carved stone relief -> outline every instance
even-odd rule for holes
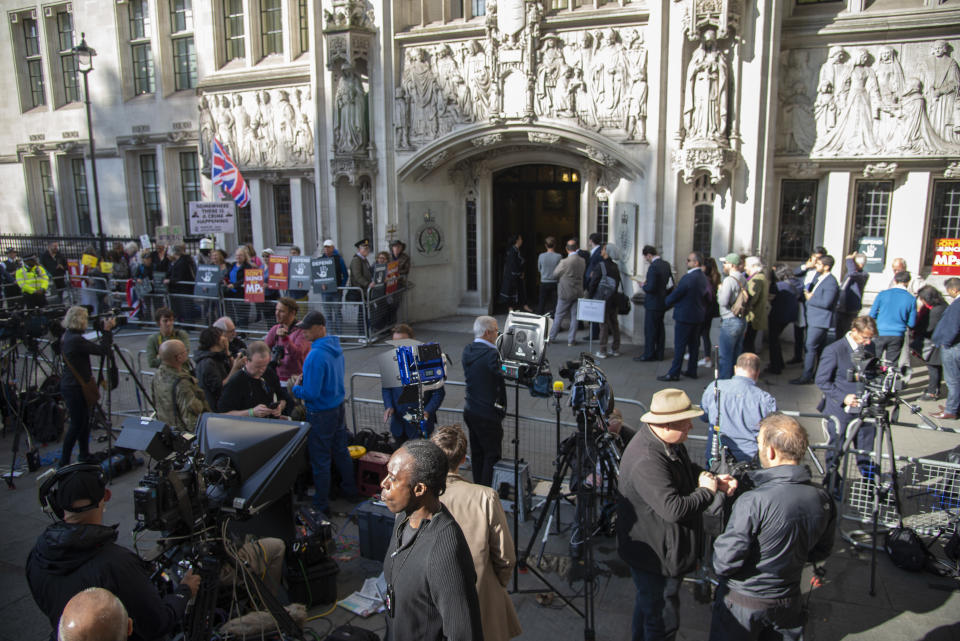
[[[786,52],[781,70],[779,118],[777,136],[777,152],[787,154],[808,154],[817,158],[889,156],[932,156],[960,154],[960,67],[953,56],[954,47],[947,40],[851,48],[836,45],[827,49],[801,49]],[[816,77],[812,72],[818,58],[822,60]]]
[[[201,96],[199,104],[199,138],[200,150],[205,168],[209,168],[213,137],[218,139],[241,169],[262,169],[312,166],[314,156],[313,117],[310,87],[306,86],[221,93],[208,93]]]
[[[353,67],[348,63],[343,63],[335,94],[334,119],[333,128],[334,150],[336,154],[365,154],[367,142],[367,95]]]
[[[400,81],[395,96],[397,149],[417,148],[445,135],[457,127],[486,120],[496,122],[517,118],[529,123],[541,118],[563,119],[616,137],[620,141],[646,142],[647,84],[647,53],[641,28],[623,28],[543,33],[543,2],[524,0],[502,0],[495,5],[488,1],[483,39],[412,46],[403,48]]]

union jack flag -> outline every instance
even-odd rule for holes
[[[214,185],[218,185],[232,197],[238,207],[245,207],[249,201],[249,194],[247,186],[238,168],[219,141],[214,138],[212,157],[212,181]]]

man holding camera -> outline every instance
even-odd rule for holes
[[[502,420],[506,411],[506,387],[501,371],[500,356],[495,342],[499,333],[497,320],[489,316],[478,316],[473,327],[475,339],[464,348],[461,359],[466,383],[464,417],[469,433],[474,483],[490,486],[493,480],[493,468],[500,459],[503,435]],[[575,327],[575,320],[571,320]]]
[[[311,349],[304,362],[303,375],[292,377],[289,382],[293,396],[304,400],[311,429],[308,439],[308,451],[314,479],[315,492],[313,501],[315,508],[329,515],[329,500],[331,461],[335,464],[342,479],[341,486],[347,497],[352,499],[359,496],[354,475],[353,463],[348,450],[348,438],[345,420],[345,363],[338,337],[327,335],[325,318],[322,313],[314,311],[307,314],[300,323],[300,327],[311,342]]]
[[[664,389],[654,394],[649,411],[640,418],[646,425],[640,427],[624,452],[621,462],[619,487],[617,493],[617,530],[619,555],[629,566],[637,590],[632,623],[632,638],[652,640],[673,639],[678,627],[679,589],[683,576],[696,567],[703,538],[703,514],[722,507],[723,495],[733,495],[738,482],[729,475],[712,475],[692,462],[683,444],[692,428],[692,419],[703,414],[701,409],[693,405],[686,393],[678,389]]]
[[[173,594],[162,597],[150,580],[146,564],[132,552],[116,544],[117,526],[104,526],[103,519],[105,504],[112,497],[105,478],[97,466],[77,464],[58,471],[58,478],[49,498],[62,510],[62,520],[51,525],[41,534],[26,563],[26,577],[34,600],[54,628],[50,639],[55,639],[57,626],[66,605],[77,594],[90,587],[99,587],[116,594],[133,621],[133,630],[130,638],[136,641],[164,638],[175,630],[182,620],[189,600],[195,596],[200,585],[200,576],[188,571]]]
[[[216,327],[210,327],[201,331],[198,341],[198,349],[194,356],[195,362],[195,374],[211,408],[217,407],[224,388],[230,377],[242,368],[246,363],[246,357],[242,354],[232,359],[229,353],[229,342],[223,331]]]
[[[276,371],[270,367],[271,355],[269,347],[262,341],[254,341],[247,347],[247,360],[244,366],[228,380],[218,403],[217,412],[234,415],[264,418],[282,418],[284,411],[288,405],[286,392],[281,385]]]
[[[213,327],[221,329],[226,337],[228,342],[228,352],[233,357],[237,357],[241,351],[246,349],[245,335],[237,333],[235,324],[229,316],[224,316],[219,318],[213,323]]]
[[[749,473],[755,488],[743,494],[735,503],[725,530],[714,542],[713,567],[721,582],[717,591],[711,624],[710,641],[725,641],[729,639],[770,639],[801,640],[803,633],[803,614],[801,610],[801,577],[805,563],[822,561],[828,557],[833,545],[836,516],[835,505],[826,492],[812,485],[809,469],[801,463],[809,445],[806,431],[794,418],[775,413],[761,421],[757,439],[759,459],[763,469]]]
[[[296,322],[298,311],[298,304],[294,299],[287,297],[281,297],[277,302],[275,308],[275,317],[277,322],[268,332],[264,341],[271,350],[272,359],[276,364],[276,372],[281,383],[285,384],[290,377],[302,373],[303,369],[303,363],[310,350],[310,344],[301,328],[296,327]]]
[[[152,391],[157,412],[156,418],[176,429],[193,432],[201,413],[212,411],[196,378],[191,375],[186,366],[189,358],[186,346],[179,339],[170,339],[160,345],[159,354],[161,363],[153,379]]]
[[[824,394],[817,409],[827,418],[835,417],[839,423],[836,433],[833,421],[826,421],[830,447],[827,451],[825,462],[828,472],[837,464],[845,437],[848,424],[859,415],[861,384],[854,380],[857,366],[875,354],[871,341],[877,333],[876,322],[869,316],[859,316],[852,321],[850,332],[824,349],[816,375],[816,384]],[[872,423],[862,423],[856,439],[856,448],[871,451],[874,443],[875,428]],[[868,472],[865,468],[870,462],[868,457],[858,456],[858,464],[863,472]]]
[[[159,332],[150,336],[146,347],[148,367],[156,368],[161,365],[161,359],[159,355],[159,348],[166,341],[175,339],[181,342],[189,351],[189,336],[186,331],[174,327],[175,318],[172,310],[166,307],[160,307],[154,314],[155,321],[159,328]]]

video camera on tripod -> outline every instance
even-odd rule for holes
[[[534,378],[541,374],[545,363],[545,350],[552,322],[550,317],[528,313],[511,311],[507,317],[502,335],[499,337],[497,345],[501,360],[501,373],[505,378],[529,385]],[[549,378],[549,364],[546,373]]]
[[[899,394],[909,382],[912,374],[910,366],[899,366],[893,362],[874,357],[868,357],[854,361],[854,367],[847,370],[846,377],[848,382],[857,382],[860,391],[858,395],[860,401],[859,408],[852,408],[862,413],[870,414],[882,411],[889,406],[897,404]]]
[[[570,391],[570,404],[576,414],[584,410],[604,416],[608,415],[614,408],[614,397],[606,375],[596,364],[590,353],[582,352],[579,361],[567,361],[559,371],[560,376],[569,380],[572,384]]]
[[[59,321],[66,315],[67,306],[53,306],[33,309],[0,310],[0,340],[7,339],[15,340],[19,339],[25,342],[41,338],[49,332],[57,339],[62,334],[64,330]]]

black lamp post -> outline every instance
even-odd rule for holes
[[[95,155],[95,148],[94,133],[92,123],[90,94],[89,93],[88,75],[93,69],[92,58],[96,55],[96,51],[87,45],[85,38],[85,33],[81,33],[81,43],[73,47],[72,51],[76,56],[78,69],[83,74],[84,88],[84,98],[88,131],[89,149],[93,182],[95,206],[100,248],[100,259],[106,258],[106,246],[102,223]]]

